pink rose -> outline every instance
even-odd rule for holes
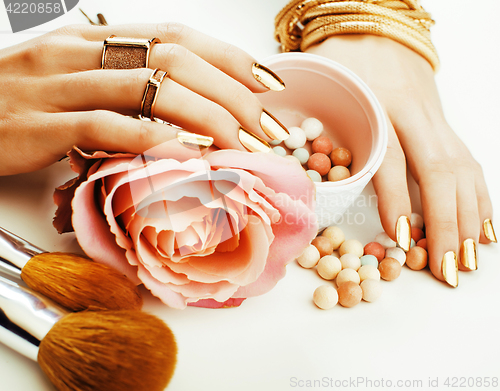
[[[116,268],[138,284],[142,283],[168,306],[178,308],[193,305],[212,308],[238,306],[245,298],[262,294],[272,289],[285,274],[285,265],[299,256],[318,231],[314,211],[314,186],[300,165],[270,153],[248,153],[231,150],[212,151],[201,157],[188,152],[168,158],[169,153],[149,152],[152,156],[96,152],[90,155],[75,148],[69,153],[72,167],[80,176],[55,190],[55,200],[59,207],[53,223],[60,232],[74,230],[81,248],[93,259]]]

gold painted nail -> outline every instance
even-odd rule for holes
[[[464,240],[461,246],[460,251],[460,260],[463,265],[468,269],[472,271],[473,270],[477,270],[477,252],[476,245],[474,239],[469,238]]]
[[[486,219],[483,224],[483,228],[486,238],[492,242],[497,243],[497,239],[495,233],[492,223],[491,219]]]
[[[245,148],[251,152],[269,152],[272,150],[268,143],[264,140],[252,133],[246,130],[240,126],[238,135],[240,142]]]
[[[411,242],[411,226],[410,219],[406,216],[400,216],[397,222],[396,231],[396,236],[398,245],[405,251],[407,252],[410,250]]]
[[[260,118],[260,126],[267,136],[274,140],[278,140],[282,141],[287,139],[290,135],[290,134],[286,127],[282,124],[271,114],[267,110],[263,109]]]
[[[281,91],[285,89],[285,83],[272,71],[268,68],[262,65],[257,63],[252,63],[252,71],[254,78],[267,88],[273,91]]]
[[[199,150],[203,150],[210,147],[213,143],[214,139],[211,137],[188,132],[184,131],[179,131],[177,134],[177,138],[180,143],[184,146],[188,148]]]
[[[453,251],[449,251],[444,254],[442,261],[442,273],[445,280],[448,284],[454,288],[458,286],[458,261],[456,255]]]

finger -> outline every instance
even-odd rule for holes
[[[143,68],[131,70],[98,70],[58,76],[62,81],[56,82],[52,79],[46,82],[55,88],[53,101],[60,111],[92,110],[101,109],[114,111],[129,115],[136,115],[140,113],[141,102],[147,82],[152,73],[150,69]],[[242,150],[246,150],[240,141],[239,134],[240,124],[225,108],[180,85],[167,77],[162,83],[157,94],[154,116],[174,124],[192,132],[203,134],[213,137],[216,145],[222,148],[230,148]],[[252,122],[253,133],[262,132],[259,126],[259,115]]]
[[[244,51],[232,45],[209,36],[179,23],[164,23],[162,24],[135,24],[115,26],[77,26],[67,29],[71,34],[76,34],[90,41],[94,41],[94,48],[89,55],[93,60],[94,68],[98,62],[100,68],[101,61],[103,41],[112,34],[117,36],[139,38],[159,38],[162,43],[179,45],[194,53],[233,78],[239,81],[255,92],[267,91],[270,87],[277,90],[283,89],[282,82],[273,72],[264,72],[267,83],[258,82],[253,66],[257,62],[254,58]],[[156,62],[156,54],[161,48],[162,44],[156,44],[151,48],[149,62]]]
[[[208,139],[203,140],[195,134],[186,143],[185,132],[171,126],[150,121],[144,121],[128,117],[110,111],[98,110],[90,112],[62,113],[48,114],[46,124],[53,129],[57,130],[67,136],[61,139],[69,139],[67,145],[61,145],[65,154],[74,144],[84,150],[95,150],[128,152],[136,154],[141,154],[145,153],[159,157],[181,159],[198,158],[206,150],[210,143]],[[73,137],[68,138],[67,133],[72,133]],[[199,148],[194,145],[198,144]],[[192,141],[196,139],[200,141]]]
[[[480,222],[477,198],[475,186],[474,174],[470,167],[459,168],[459,170],[456,175],[457,179],[457,213],[459,233],[460,253],[458,254],[460,270],[477,270],[477,253],[476,244],[478,243],[480,232]]]
[[[378,206],[381,222],[384,229],[393,240],[401,242],[406,238],[405,243],[400,243],[400,246],[408,251],[410,243],[409,235],[410,231],[408,225],[406,235],[398,235],[397,231],[405,229],[403,225],[405,220],[404,216],[408,217],[411,213],[411,205],[408,191],[406,173],[406,163],[404,154],[391,123],[388,121],[389,127],[388,131],[389,137],[387,151],[383,162],[373,179],[374,188],[378,197]]]
[[[480,243],[486,244],[492,242],[497,242],[497,240],[491,219],[493,215],[493,209],[491,200],[489,196],[487,187],[481,167],[478,164],[475,177],[475,185],[477,197],[479,216],[479,220],[481,224],[480,233]],[[488,236],[485,235],[487,231]]]

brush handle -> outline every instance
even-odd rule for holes
[[[68,312],[43,296],[34,292],[28,288],[24,288],[13,282],[0,276],[0,341],[14,350],[35,361],[37,360],[38,351],[38,347],[40,343],[56,322],[68,313]]]
[[[0,227],[0,271],[1,271],[20,278],[21,270],[32,257],[45,251],[37,247],[25,240]]]

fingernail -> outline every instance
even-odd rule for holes
[[[465,240],[464,240],[461,246],[460,251],[460,261],[467,269],[472,270],[477,270],[477,253],[475,241],[470,238]]]
[[[267,110],[263,109],[260,118],[260,126],[267,136],[274,140],[278,140],[282,141],[287,139],[290,135],[286,127],[282,124],[271,114]]]
[[[185,147],[198,150],[202,150],[210,147],[213,143],[214,139],[211,137],[188,132],[184,131],[177,132],[177,138],[180,143]]]
[[[272,150],[268,143],[264,140],[252,133],[247,131],[242,127],[240,127],[238,135],[240,142],[245,148],[251,152],[269,152]]]
[[[495,233],[492,223],[491,219],[486,219],[483,224],[483,228],[486,238],[492,242],[493,242],[497,243],[497,239]]]
[[[411,241],[411,228],[410,219],[406,216],[400,216],[397,222],[396,231],[396,236],[398,245],[406,252],[410,251]]]
[[[453,251],[449,251],[444,254],[442,261],[442,273],[445,280],[448,284],[454,288],[458,286],[458,261],[456,255]]]
[[[285,89],[285,85],[283,81],[272,71],[268,68],[262,65],[257,63],[253,63],[252,67],[252,71],[254,78],[267,88],[273,91],[281,91]]]

